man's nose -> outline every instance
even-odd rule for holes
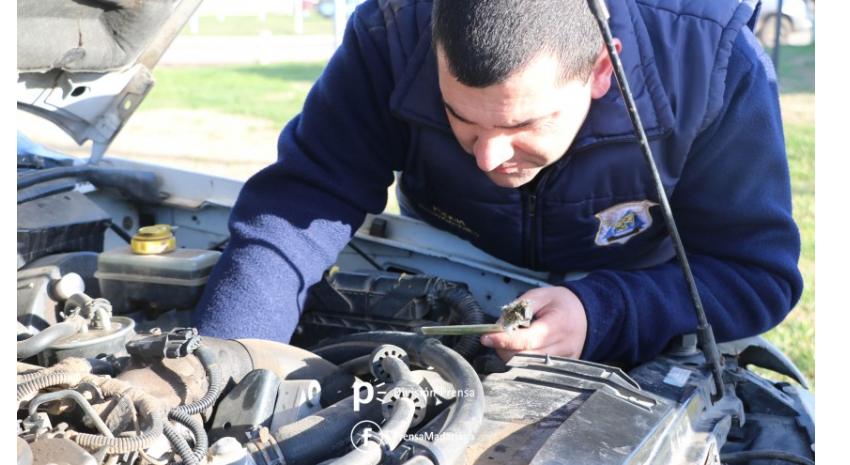
[[[504,135],[480,136],[474,144],[473,151],[478,167],[485,172],[489,172],[495,169],[513,157],[514,153],[510,137]]]

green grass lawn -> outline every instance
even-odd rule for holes
[[[793,187],[794,216],[800,228],[802,239],[802,254],[799,265],[805,280],[806,287],[800,302],[784,323],[765,336],[791,357],[814,386],[815,378],[815,197],[814,46],[804,47],[784,47],[781,53],[779,75],[787,149]],[[298,113],[312,83],[321,73],[324,63],[310,64],[288,63],[264,66],[248,66],[213,68],[163,68],[155,71],[158,83],[140,111],[157,108],[204,109],[268,119],[281,126]]]
[[[165,108],[203,110],[215,110],[222,113],[250,116],[267,119],[281,126],[299,113],[309,90],[324,68],[325,63],[283,63],[285,64],[217,67],[158,68],[154,73],[158,83],[146,99],[141,111]]]
[[[293,15],[268,14],[263,22],[258,16],[226,16],[221,20],[216,16],[202,16],[198,18],[198,30],[196,35],[191,32],[189,26],[185,27],[181,34],[185,36],[199,35],[204,36],[246,36],[257,35],[262,31],[268,31],[273,35],[290,35],[295,34],[295,21]],[[303,19],[303,35],[333,35],[333,21],[316,13],[313,13]]]
[[[805,280],[805,290],[799,303],[786,320],[778,327],[767,334],[766,338],[783,350],[793,360],[814,386],[815,382],[815,119],[814,115],[815,103],[815,45],[803,47],[784,47],[780,50],[779,69],[780,98],[782,103],[787,152],[791,174],[794,215],[801,232],[802,250],[799,266]]]

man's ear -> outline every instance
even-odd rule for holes
[[[613,72],[613,67],[611,59],[603,43],[603,47],[594,65],[591,75],[590,86],[591,84],[591,98],[596,99],[602,97],[609,91],[611,84],[611,80]],[[622,45],[619,39],[614,38],[615,46],[618,53],[622,50]]]

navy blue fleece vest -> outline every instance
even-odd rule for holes
[[[397,83],[389,102],[394,115],[410,123],[409,145],[400,185],[408,207],[427,222],[465,238],[495,256],[525,267],[554,272],[582,270],[642,268],[667,261],[673,256],[658,206],[648,209],[653,221],[627,242],[601,246],[595,241],[602,223],[595,215],[621,203],[658,200],[616,83],[604,97],[593,101],[586,121],[564,158],[542,173],[537,190],[497,188],[462,149],[452,134],[440,97],[430,31],[430,2],[385,2],[381,5],[387,22],[391,64]],[[676,186],[695,138],[715,117],[721,105],[728,57],[737,33],[753,15],[754,2],[667,2],[610,0],[612,33],[623,42],[622,59],[667,192],[675,197]],[[665,54],[656,55],[654,48],[665,48]]]

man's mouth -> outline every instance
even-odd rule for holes
[[[515,173],[519,171],[519,169],[518,165],[500,165],[500,166],[492,170],[492,172],[502,174],[511,174]]]

